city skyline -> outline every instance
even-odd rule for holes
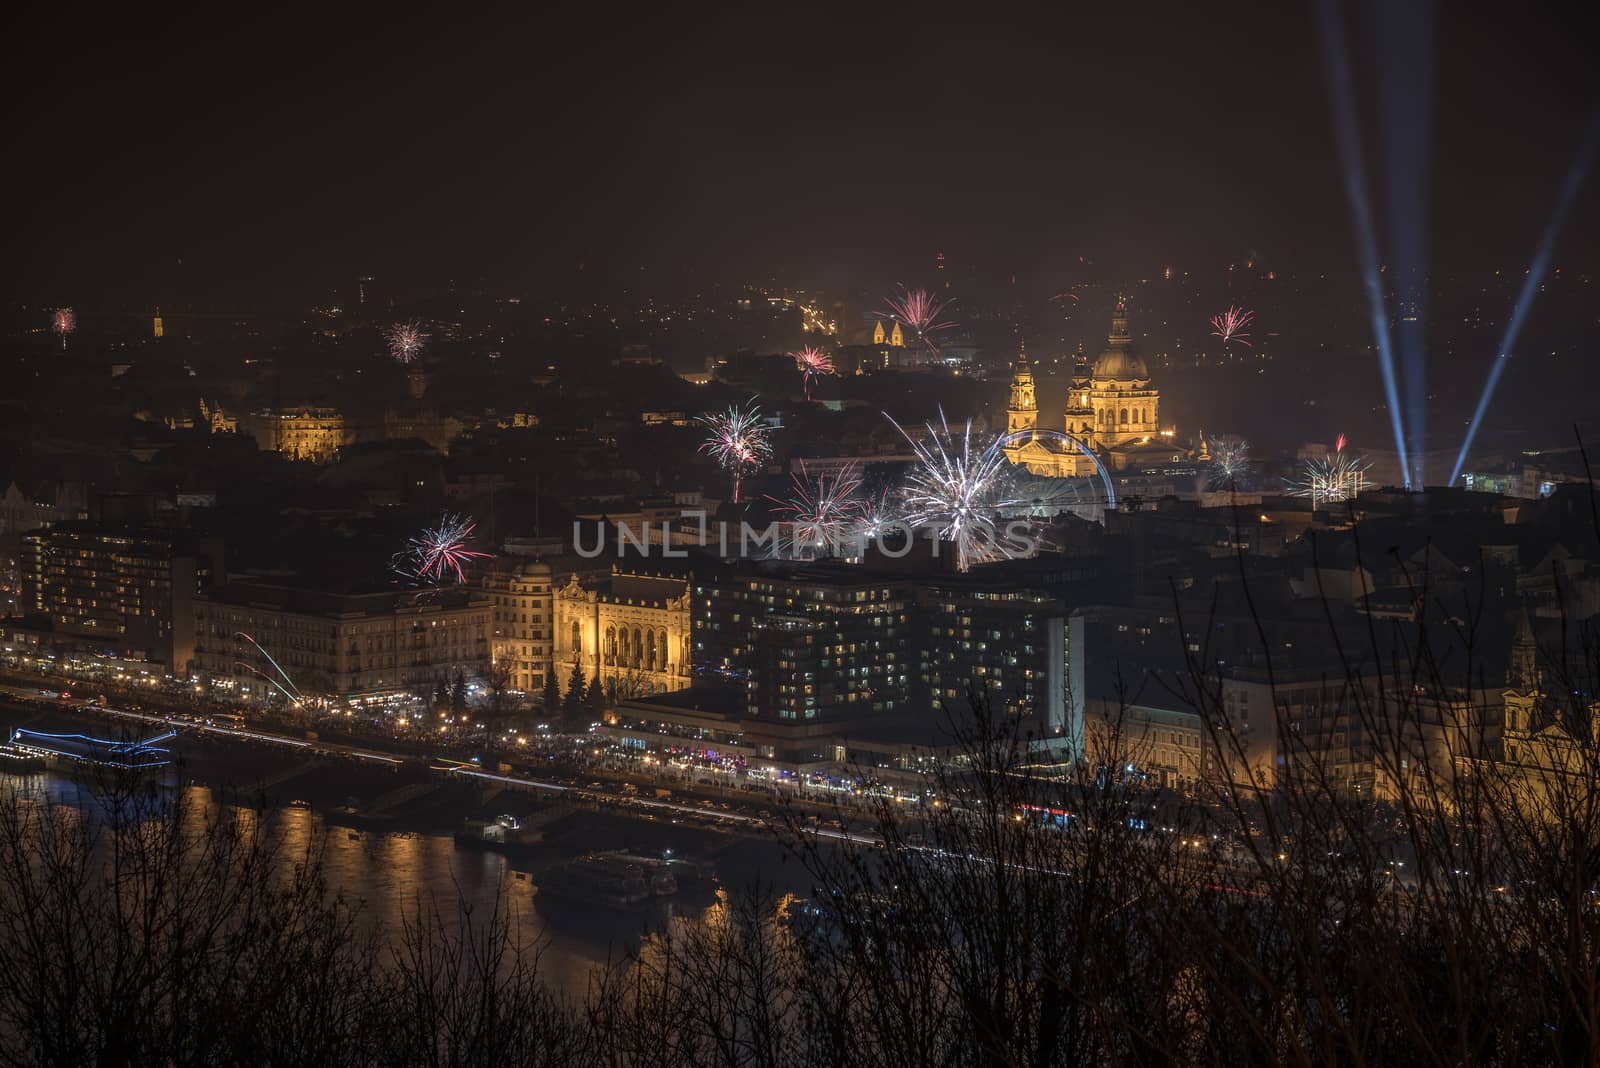
[[[28,11],[12,16],[13,192],[0,324],[0,1060],[31,1064],[727,1066],[989,1064],[1263,1065],[1600,1063],[1600,501],[1596,489],[1600,86],[1577,11],[1354,0],[1235,6],[521,8]]]

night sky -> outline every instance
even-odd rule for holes
[[[685,5],[482,8],[263,9],[254,16],[212,7],[201,16],[134,7],[90,15],[65,4],[9,18],[12,206],[6,263],[16,298],[140,300],[179,281],[192,300],[294,300],[359,272],[429,284],[456,277],[535,286],[583,275],[602,288],[625,277],[872,286],[927,270],[935,251],[990,273],[1056,272],[1082,255],[1110,274],[1133,278],[1169,262],[1209,270],[1252,252],[1289,269],[1353,269],[1354,258],[1310,5],[1292,2],[1260,5],[1057,5],[1027,14],[998,5],[919,7],[741,5],[685,11]],[[1441,14],[1431,229],[1434,266],[1524,266],[1595,105],[1596,83],[1576,5],[1449,6]],[[1379,166],[1370,5],[1348,7],[1375,169]],[[1596,195],[1581,196],[1556,260],[1590,268],[1595,250]]]

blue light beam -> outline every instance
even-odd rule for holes
[[[1386,177],[1387,234],[1392,256],[1390,276],[1396,309],[1394,332],[1404,396],[1403,421],[1415,470],[1406,473],[1411,486],[1425,487],[1428,358],[1426,346],[1428,263],[1428,195],[1436,90],[1437,11],[1430,1],[1378,4],[1377,11],[1384,173]]]
[[[1563,182],[1552,216],[1542,236],[1491,366],[1489,374],[1452,471],[1449,484],[1455,485],[1523,325],[1527,314],[1547,272],[1556,241],[1566,217],[1592,166],[1597,146],[1600,142],[1600,114],[1591,122],[1580,145],[1577,155]]]
[[[1353,80],[1350,69],[1349,53],[1337,0],[1317,0],[1315,5],[1320,47],[1329,86],[1333,125],[1344,174],[1346,194],[1354,219],[1363,279],[1397,454],[1407,489],[1411,488],[1411,468],[1401,415],[1401,407],[1392,346],[1378,265],[1377,244],[1370,203],[1366,192],[1365,165],[1359,137]]]

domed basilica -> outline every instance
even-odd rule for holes
[[[1136,463],[1171,462],[1186,450],[1174,450],[1171,428],[1163,431],[1159,423],[1159,390],[1154,388],[1145,361],[1132,349],[1126,301],[1118,300],[1105,350],[1095,360],[1091,370],[1080,357],[1065,403],[1063,432],[1097,454],[1108,468],[1120,470]],[[1019,349],[1010,390],[1007,431],[1018,439],[1005,449],[1008,458],[1034,474],[1051,477],[1083,477],[1096,473],[1093,459],[1048,427],[1041,429],[1033,376],[1024,348]]]

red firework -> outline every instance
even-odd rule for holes
[[[913,289],[885,299],[892,316],[911,328],[916,335],[919,342],[935,353],[939,350],[938,335],[958,325],[953,321],[941,321],[941,317],[954,302],[940,300],[927,290]]]
[[[453,575],[456,582],[465,581],[465,567],[472,559],[489,559],[493,554],[468,548],[468,544],[475,529],[475,522],[464,517],[444,515],[435,526],[427,528],[411,539],[406,550],[396,562],[396,570],[407,577],[426,582],[438,583]]]
[[[1247,339],[1249,335],[1243,329],[1253,321],[1255,312],[1231,305],[1225,312],[1213,317],[1210,321],[1213,328],[1212,335],[1221,338],[1225,345],[1231,341],[1235,341],[1247,347],[1253,347]]]
[[[65,347],[67,336],[76,330],[76,313],[71,307],[56,308],[52,316],[52,329],[61,339],[63,347]]]
[[[789,355],[796,361],[797,368],[802,372],[806,398],[811,399],[811,383],[813,378],[837,374],[830,354],[817,346],[807,346]]]

